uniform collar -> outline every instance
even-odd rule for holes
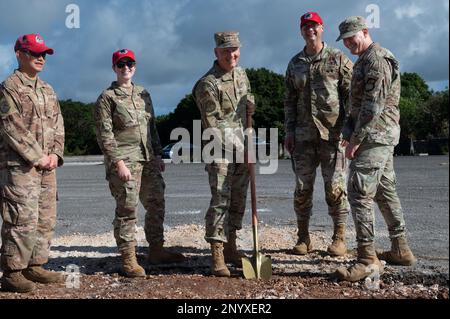
[[[116,95],[123,96],[130,96],[135,92],[136,88],[135,84],[132,81],[132,88],[127,89],[125,88],[120,87],[117,81],[113,81],[111,85],[111,89],[113,89]]]
[[[213,63],[214,73],[218,76],[224,81],[233,80],[234,76],[235,68],[231,71],[227,72],[222,69],[219,65],[217,60]]]
[[[33,89],[37,88],[36,89],[44,87],[43,82],[42,82],[38,76],[35,81],[31,79],[22,72],[17,69],[13,73],[17,76],[24,86],[27,86]]]
[[[360,60],[364,58],[371,52],[375,49],[379,47],[379,44],[375,42],[372,42],[368,48],[359,56],[358,60]]]
[[[323,43],[323,47],[321,51],[313,57],[308,55],[306,52],[306,45],[304,48],[301,52],[298,58],[303,61],[318,61],[324,58],[328,55],[328,47],[326,43],[327,42],[321,42]]]

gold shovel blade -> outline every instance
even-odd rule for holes
[[[261,253],[258,253],[258,258],[253,257],[251,258],[243,257],[242,260],[243,274],[246,279],[260,279],[267,280],[271,279],[272,273],[272,263],[270,257],[262,255]]]

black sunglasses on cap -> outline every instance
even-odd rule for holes
[[[131,69],[132,68],[136,65],[136,62],[134,61],[120,61],[116,63],[116,67],[118,67],[120,69],[124,68],[126,66]]]
[[[43,59],[45,59],[47,54],[48,53],[44,52],[39,53],[27,50],[20,50],[24,53],[35,58],[43,57]]]

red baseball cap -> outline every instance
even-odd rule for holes
[[[17,40],[15,44],[14,49],[16,51],[24,49],[33,52],[38,53],[42,53],[44,52],[51,55],[54,53],[54,50],[46,46],[44,41],[42,37],[38,34],[25,34],[27,35],[20,36]]]
[[[301,27],[308,22],[315,22],[320,24],[323,25],[323,22],[321,18],[318,13],[314,12],[308,12],[301,16],[300,28]]]
[[[112,60],[113,65],[114,65],[120,60],[126,57],[127,57],[133,60],[134,61],[136,61],[134,52],[132,50],[126,49],[122,49],[113,53]]]

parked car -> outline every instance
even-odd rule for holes
[[[192,162],[194,155],[194,150],[197,151],[200,147],[189,143],[178,142],[174,143],[171,143],[165,146],[162,150],[163,154],[161,158],[166,159],[178,160],[181,162]]]
[[[165,146],[162,150],[163,155],[162,156],[163,159],[168,159],[175,160],[175,162],[193,162],[194,156],[194,150],[200,153],[201,157],[201,147],[189,143],[179,142],[175,143],[171,143]],[[257,159],[258,157],[258,150],[263,149],[261,150],[267,154],[270,152],[270,144],[264,140],[255,136],[254,135],[253,139],[256,149],[255,148],[256,154]],[[176,159],[175,156],[179,156]]]

